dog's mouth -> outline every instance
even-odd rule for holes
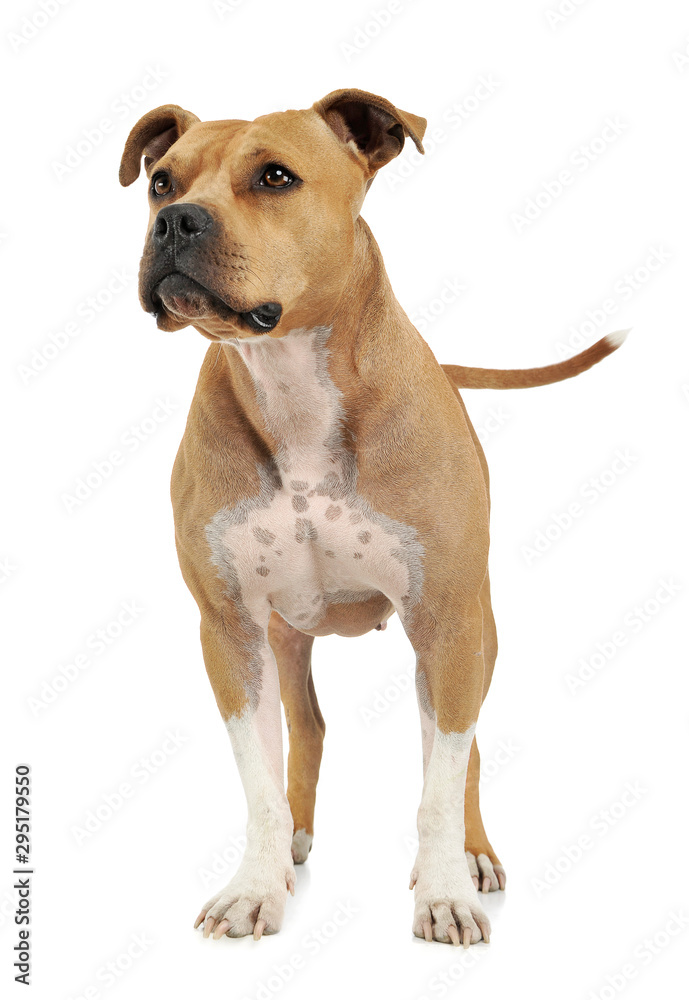
[[[162,307],[174,317],[191,321],[214,317],[239,325],[245,325],[255,333],[268,333],[276,327],[282,314],[282,308],[279,303],[269,302],[261,304],[249,310],[243,311],[232,308],[226,301],[194,279],[180,273],[176,272],[163,277],[151,290],[150,297],[154,313],[158,314]]]

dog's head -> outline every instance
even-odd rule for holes
[[[205,122],[174,104],[151,110],[133,128],[124,147],[119,179],[125,187],[138,178],[142,155],[148,180],[150,216],[139,276],[140,299],[144,309],[155,314],[160,329],[173,330],[192,324],[209,339],[222,340],[268,334],[278,338],[290,329],[327,322],[343,290],[352,265],[356,221],[366,192],[378,169],[400,153],[408,135],[420,150],[426,121],[399,110],[384,99],[355,89],[335,91],[307,110],[273,113],[250,122],[237,120]]]

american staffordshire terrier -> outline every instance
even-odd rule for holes
[[[151,211],[140,270],[140,302],[166,332],[192,325],[210,341],[172,477],[176,541],[183,576],[200,609],[203,655],[213,690],[231,741],[248,802],[247,848],[231,883],[206,903],[197,919],[207,937],[260,935],[279,931],[288,891],[295,892],[295,865],[306,861],[313,837],[315,796],[325,729],[310,669],[314,636],[356,636],[381,627],[396,611],[416,655],[424,780],[418,819],[419,849],[410,879],[416,893],[412,933],[427,940],[467,945],[489,939],[490,925],[477,894],[505,888],[505,872],[486,834],[479,809],[479,757],[474,728],[492,676],[497,647],[488,576],[489,507],[488,466],[457,389],[533,387],[577,375],[616,349],[624,335],[609,335],[576,357],[544,368],[502,371],[440,365],[395,298],[372,233],[359,212],[376,172],[400,153],[408,136],[421,152],[426,121],[372,94],[349,88],[331,93],[311,107],[242,120],[204,122],[175,104],[158,107],[135,124],[126,143],[119,177],[125,187],[138,177],[143,155]],[[284,789],[280,699],[289,729],[288,788]]]

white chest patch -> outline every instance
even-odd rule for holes
[[[328,326],[307,330],[294,330],[279,340],[264,336],[236,344],[252,376],[265,425],[278,444],[273,462],[257,466],[260,485],[259,493],[217,513],[205,530],[214,563],[227,584],[229,597],[243,605],[255,621],[266,602],[297,628],[316,628],[330,604],[364,601],[379,592],[385,595],[401,615],[421,598],[423,550],[414,529],[376,511],[357,492],[356,456],[343,447],[341,394],[328,375]]]

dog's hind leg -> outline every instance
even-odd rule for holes
[[[485,832],[479,804],[480,755],[475,737],[472,743],[468,768],[465,797],[465,847],[468,864],[475,886],[483,892],[493,891],[505,888],[506,878],[505,871],[491,845]],[[484,671],[483,699],[485,699],[490,683],[497,654],[497,637],[490,599],[490,586],[487,574],[480,596],[483,613],[483,637]]]
[[[311,670],[311,654],[314,638],[291,627],[274,611],[269,622],[268,638],[278,664],[281,697],[285,712],[289,734],[288,779],[287,795],[294,822],[294,831],[292,843],[292,855],[295,864],[304,863],[312,846],[316,790],[323,747],[325,725],[317,700]]]
[[[465,844],[466,856],[474,885],[483,892],[506,888],[506,874],[486,835],[479,804],[480,757],[475,737],[472,742],[467,775],[465,795]],[[482,701],[486,697],[491,682],[498,650],[497,633],[492,609],[489,576],[487,572],[479,596],[482,611],[483,629],[482,633],[484,670]],[[469,418],[465,405],[459,393],[455,390],[457,399],[462,409],[475,446],[488,494],[490,485],[488,466],[482,446]]]

